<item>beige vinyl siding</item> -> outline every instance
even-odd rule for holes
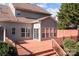
[[[41,35],[42,37],[41,38],[42,40],[47,39],[53,38],[54,36],[54,30],[57,28],[56,25],[57,24],[55,20],[51,18],[47,18],[47,19],[41,21]]]
[[[28,40],[26,39],[32,39],[32,25],[30,24],[26,24],[14,23],[0,23],[0,25],[1,25],[7,29],[7,36],[12,39],[15,40],[26,40],[24,39]],[[30,28],[31,32],[30,37],[26,38],[27,37],[21,37],[21,28]],[[15,32],[16,33],[14,37],[11,32],[13,27],[14,28],[16,29]]]
[[[55,20],[51,18],[47,18],[47,19],[41,21],[41,28],[46,28],[50,27],[53,28],[51,27],[56,28],[56,24],[57,24]]]

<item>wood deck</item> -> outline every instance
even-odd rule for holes
[[[50,40],[41,41],[31,40],[24,40],[26,41],[21,41],[16,43],[16,45],[17,51],[19,56],[29,55],[32,56],[58,56],[57,52],[52,48],[52,41]]]

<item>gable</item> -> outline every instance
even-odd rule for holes
[[[56,21],[54,18],[50,17],[47,18],[41,21],[41,24],[42,28],[46,27],[44,28],[51,27],[56,27],[57,22]]]

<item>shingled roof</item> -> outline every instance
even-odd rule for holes
[[[14,7],[17,9],[29,11],[39,13],[50,15],[52,15],[50,13],[41,7],[38,6],[34,4],[26,3],[13,3]]]
[[[0,22],[8,22],[6,21],[12,22],[16,22],[17,20],[15,16],[13,16],[12,12],[8,6],[4,5],[1,5],[0,3],[0,14],[1,12],[0,17]]]
[[[25,10],[30,10],[31,11],[32,10],[32,12],[44,13],[44,14],[48,14],[48,16],[43,17],[38,19],[29,19],[29,18],[25,18],[25,17],[17,17],[12,15],[12,13],[10,9],[8,6],[5,6],[5,5],[0,5],[0,8],[1,8],[0,10],[2,14],[0,15],[0,22],[16,22],[16,23],[35,23],[40,21],[52,16],[49,15],[50,13],[47,13],[48,12],[39,7],[35,7],[36,5],[33,8],[32,5],[29,4],[19,3],[17,5],[20,4],[19,7],[21,7],[20,9],[25,7]],[[28,5],[25,7],[25,5]],[[15,5],[15,4],[14,4]],[[22,5],[21,4],[22,4]],[[21,6],[20,5],[21,5]],[[24,6],[23,5],[24,5]],[[23,6],[23,7],[22,7]],[[36,8],[36,9],[35,9]]]

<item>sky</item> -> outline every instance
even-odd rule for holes
[[[45,9],[53,15],[51,16],[56,16],[57,15],[57,11],[58,13],[61,5],[60,3],[37,3],[35,4]]]

